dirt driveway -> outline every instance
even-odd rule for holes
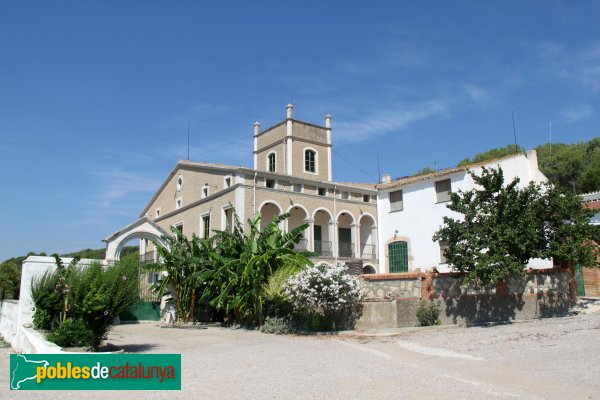
[[[114,328],[109,338],[110,342],[131,352],[182,353],[182,392],[8,392],[8,349],[0,349],[0,398],[33,399],[104,398],[153,399],[389,399],[489,399],[600,399],[600,313],[561,318],[541,320],[490,327],[458,327],[404,330],[392,336],[365,337],[351,336],[275,336],[253,331],[220,328],[194,329],[161,328],[158,324],[121,325]]]

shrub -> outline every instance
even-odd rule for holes
[[[360,314],[360,301],[362,297],[362,291],[358,277],[347,274],[347,269],[344,265],[331,267],[324,264],[310,267],[289,278],[285,286],[285,293],[292,303],[296,314],[307,317],[309,329],[311,325],[310,321],[316,318],[315,314],[319,315],[332,322],[333,329],[351,328]],[[323,325],[322,321],[317,325]]]
[[[53,323],[53,317],[46,309],[40,308],[36,308],[33,317],[33,325],[35,329],[46,329],[46,330],[51,328]]]
[[[296,329],[292,320],[288,318],[284,317],[266,317],[264,322],[260,329],[262,333],[281,334],[288,334],[295,333]]]
[[[440,302],[428,302],[422,300],[419,305],[416,314],[420,326],[427,326],[440,325],[441,321],[439,318],[441,314],[441,306]]]
[[[138,300],[138,292],[139,280],[137,261],[126,260],[104,268],[98,263],[93,263],[88,266],[78,266],[76,262],[72,263],[66,268],[62,265],[62,260],[57,257],[57,270],[46,273],[32,282],[32,295],[35,305],[34,324],[37,329],[49,329],[53,331],[71,329],[70,325],[60,328],[69,319],[83,324],[89,332],[87,345],[96,348],[104,338],[111,326],[114,319]]]
[[[295,265],[286,265],[274,272],[268,279],[267,283],[264,284],[262,288],[262,295],[264,299],[264,311],[266,316],[271,317],[285,317],[291,315],[293,309],[291,301],[287,297],[285,291],[285,286],[288,280],[297,274],[302,269]]]
[[[68,319],[62,323],[53,331],[47,336],[48,340],[62,347],[88,347],[92,342],[92,334],[83,321]]]

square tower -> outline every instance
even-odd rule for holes
[[[254,123],[254,170],[270,172],[316,180],[332,181],[331,148],[331,117],[328,113],[325,118],[325,127],[293,119],[292,115],[293,105],[288,103],[287,110],[287,119],[261,132],[259,122]]]

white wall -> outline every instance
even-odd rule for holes
[[[451,179],[452,191],[469,190],[475,186],[471,177],[467,172],[463,171],[406,185],[391,189],[379,190],[378,195],[378,241],[380,262],[379,267],[379,273],[389,272],[389,264],[386,249],[389,242],[397,239],[407,241],[409,250],[409,272],[419,268],[424,271],[435,267],[441,272],[451,271],[448,265],[440,263],[440,252],[438,243],[432,241],[433,234],[442,227],[444,215],[454,218],[460,218],[461,214],[456,213],[447,209],[447,203],[436,203],[435,181]],[[520,186],[524,187],[532,180],[538,182],[547,180],[538,169],[535,152],[531,153],[527,157],[520,155],[491,164],[485,166],[495,168],[499,165],[503,169],[505,182],[510,182],[516,175],[521,179]],[[389,192],[403,190],[403,210],[390,213]],[[552,267],[552,260],[532,260],[529,266],[547,268]],[[479,175],[482,168],[473,168],[474,172]]]

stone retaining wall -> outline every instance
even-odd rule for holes
[[[526,271],[525,277],[515,276],[510,278],[505,282],[485,287],[477,287],[473,285],[463,285],[464,274],[456,273],[421,273],[362,275],[363,287],[367,293],[362,316],[356,325],[357,329],[363,330],[414,326],[418,325],[416,310],[421,300],[438,302],[442,310],[441,317],[442,324],[471,324],[529,319],[565,315],[572,301],[573,282],[568,269],[556,268],[552,269]]]

